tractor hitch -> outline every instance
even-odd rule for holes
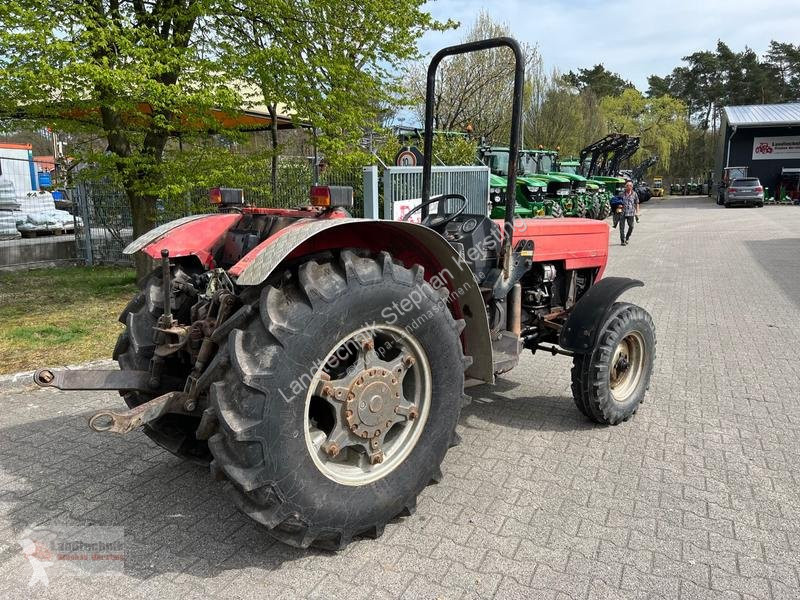
[[[187,396],[182,392],[170,392],[126,411],[119,412],[110,410],[99,411],[90,417],[88,423],[90,428],[97,432],[127,433],[150,422],[158,419],[167,413],[179,413],[186,414]]]
[[[182,380],[170,377],[162,377],[159,385],[155,388],[151,386],[151,375],[150,371],[120,370],[56,370],[48,368],[41,368],[34,373],[34,382],[41,387],[51,387],[62,390],[123,390],[138,391],[150,393],[163,393],[182,389],[184,384]]]

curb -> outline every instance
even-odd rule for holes
[[[33,376],[36,371],[25,371],[4,375],[0,375],[0,393],[15,390],[30,388],[38,389],[38,387],[33,381]],[[58,369],[74,370],[79,369],[113,369],[118,368],[117,362],[113,360],[103,359],[73,365],[59,366],[54,366],[51,368]]]

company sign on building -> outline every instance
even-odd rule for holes
[[[800,136],[776,136],[772,137],[753,137],[753,149],[752,160],[759,160],[800,159]]]

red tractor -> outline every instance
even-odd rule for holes
[[[90,417],[91,429],[124,433],[139,427],[161,446],[182,457],[209,463],[213,474],[228,481],[239,508],[287,544],[339,549],[355,537],[377,537],[392,518],[412,513],[421,489],[442,477],[440,465],[448,449],[458,441],[456,427],[468,385],[494,382],[495,377],[516,367],[523,350],[544,350],[573,357],[572,390],[577,408],[593,422],[615,425],[632,417],[644,398],[653,368],[656,341],[652,318],[642,307],[616,301],[622,292],[642,282],[620,277],[601,278],[607,261],[609,229],[606,223],[582,219],[514,219],[524,65],[518,44],[510,38],[497,38],[446,48],[435,55],[428,70],[423,181],[420,224],[349,218],[342,207],[352,206],[352,189],[314,187],[309,207],[295,210],[247,208],[236,190],[216,190],[220,214],[191,216],[156,228],[128,245],[126,253],[142,252],[161,262],[119,317],[126,327],[113,350],[119,371],[57,371],[42,368],[33,376],[39,385],[67,389],[119,389],[130,410],[104,410]],[[516,61],[505,222],[466,212],[467,199],[459,193],[430,197],[435,70],[445,56],[504,46],[513,49]]]

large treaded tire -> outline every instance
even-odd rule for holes
[[[599,211],[597,217],[598,220],[605,220],[611,213],[611,208],[609,200],[607,198],[600,200]]]
[[[161,269],[157,268],[140,283],[140,291],[128,304],[118,318],[126,327],[117,340],[113,355],[122,370],[148,370],[155,347],[153,340],[153,329],[163,312],[163,303]],[[194,433],[199,419],[183,415],[169,414],[144,426],[144,433],[163,448],[180,457],[207,465],[211,458],[206,442],[195,438]],[[173,314],[182,322],[189,322],[190,299],[182,293],[173,294]],[[130,409],[152,399],[155,395],[138,392],[120,392]],[[165,363],[164,372],[173,375],[187,375],[189,367],[170,359]],[[180,267],[175,267],[173,277],[180,273]]]
[[[555,218],[560,218],[564,217],[564,209],[559,201],[552,201],[551,208],[551,216]]]
[[[284,273],[282,280],[265,286],[260,295],[257,314],[246,326],[232,331],[223,350],[229,353],[231,367],[223,380],[211,385],[209,409],[219,421],[218,429],[208,442],[213,456],[212,471],[219,479],[226,479],[239,509],[266,528],[272,536],[292,546],[339,549],[356,537],[377,537],[392,518],[413,514],[418,494],[428,484],[441,478],[440,465],[449,447],[457,441],[455,429],[463,402],[464,370],[470,361],[463,356],[460,338],[464,323],[453,319],[440,294],[424,281],[422,267],[404,268],[386,253],[371,257],[344,250],[338,258],[312,259]],[[407,458],[379,480],[361,485],[343,485],[329,478],[314,464],[305,442],[307,383],[319,364],[345,335],[368,324],[389,324],[407,330],[424,315],[425,322],[412,332],[427,357],[431,369],[432,400],[423,431]],[[386,313],[388,308],[408,297],[414,291],[419,291],[419,302],[407,311]],[[305,378],[305,386],[300,390],[295,386]]]
[[[602,328],[595,347],[591,353],[576,355],[573,359],[573,365],[571,373],[573,398],[579,411],[594,422],[607,425],[616,425],[627,420],[636,413],[649,385],[656,353],[656,341],[654,324],[649,313],[639,306],[627,303],[615,303],[610,316]],[[642,375],[636,387],[624,402],[617,402],[611,394],[610,385],[611,361],[617,346],[623,338],[631,332],[638,332],[644,340],[645,350]]]
[[[591,210],[591,208],[587,209],[587,202],[585,198],[581,196],[576,200],[575,205],[575,210],[576,216],[582,218],[587,216],[587,210]]]

